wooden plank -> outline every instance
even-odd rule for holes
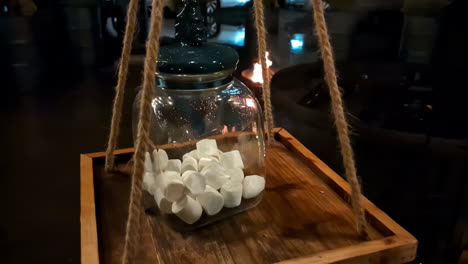
[[[116,155],[129,154],[134,152],[134,148],[127,148],[123,149],[119,149],[114,151],[114,155]],[[91,158],[102,158],[106,156],[106,153],[104,152],[94,152],[96,153],[92,153],[84,154],[87,156]]]
[[[85,155],[81,155],[80,160],[80,199],[81,203],[80,214],[81,238],[81,262],[88,264],[99,264],[97,230],[95,208],[94,186],[93,177],[93,159]]]
[[[361,241],[354,228],[352,212],[348,203],[349,195],[349,187],[345,181],[284,130],[276,129],[275,134],[279,143],[269,147],[267,151],[267,187],[261,203],[256,207],[247,211],[206,227],[190,231],[178,232],[168,224],[171,220],[160,215],[148,214],[142,216],[143,234],[140,246],[139,262],[144,263],[269,263],[404,263],[415,258],[417,242],[410,234],[365,198],[363,204],[370,220],[371,241]],[[100,259],[102,263],[120,263],[125,228],[131,171],[126,170],[126,174],[119,173],[107,174],[103,171],[104,153],[90,155],[94,160],[95,182],[99,240]],[[127,149],[118,152],[119,167],[123,167],[131,156],[132,150]]]

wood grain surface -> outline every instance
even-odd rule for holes
[[[190,231],[178,232],[167,222],[171,219],[149,212],[141,216],[142,223],[140,252],[135,263],[267,263],[405,263],[415,258],[417,245],[416,239],[368,200],[363,200],[370,223],[370,241],[362,241],[355,230],[352,213],[348,202],[349,194],[349,187],[345,181],[324,164],[285,130],[278,129],[275,131],[277,143],[267,149],[267,186],[261,203],[256,207],[205,227]],[[119,263],[122,252],[128,201],[130,180],[127,173],[106,174],[103,170],[103,154],[92,154],[93,166],[96,213],[100,263]],[[120,152],[117,160],[122,167],[131,157],[132,149]],[[85,245],[87,241],[82,241],[82,249]]]
[[[98,263],[98,244],[96,218],[95,201],[93,175],[93,162],[92,158],[85,155],[81,155],[80,162],[80,169],[81,173],[80,182],[80,195],[81,199],[80,206],[81,244],[81,253],[82,263],[87,263],[94,264]]]

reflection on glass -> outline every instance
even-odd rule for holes
[[[246,99],[246,104],[248,107],[252,107],[252,108],[256,107],[256,105],[253,99],[249,98]]]

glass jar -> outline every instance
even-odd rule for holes
[[[202,226],[254,207],[260,202],[265,185],[265,154],[263,116],[260,105],[250,90],[232,75],[238,61],[238,54],[231,48],[216,44],[206,44],[204,38],[192,39],[196,34],[183,35],[176,25],[176,38],[180,43],[162,47],[159,58],[157,76],[158,84],[154,91],[155,96],[152,100],[152,116],[149,134],[152,142],[158,150],[147,156],[148,162],[152,162],[153,172],[145,173],[143,189],[152,196],[156,206],[169,220],[168,222],[178,228],[194,228]],[[139,92],[134,102],[133,131],[136,136],[141,93]],[[180,20],[184,15],[183,10],[178,16],[178,25],[184,24]],[[197,5],[193,5],[195,12],[190,12],[189,15],[197,14]],[[191,26],[196,25],[193,18],[188,20]],[[191,0],[185,2],[189,5],[198,2]]]
[[[231,81],[218,86],[191,90],[164,88],[160,86],[155,88],[155,97],[152,101],[153,114],[150,127],[150,138],[157,148],[161,148],[165,150],[170,160],[180,159],[180,178],[184,173],[182,166],[192,151],[196,150],[197,171],[204,177],[206,176],[202,169],[202,160],[209,162],[210,154],[200,154],[200,147],[197,148],[197,142],[203,139],[215,139],[217,150],[223,152],[212,155],[214,163],[227,164],[223,159],[229,159],[223,157],[234,151],[239,151],[243,165],[242,169],[244,176],[255,175],[265,177],[265,152],[262,110],[258,102],[250,90],[238,80],[228,77]],[[218,213],[209,217],[204,211],[201,218],[194,223],[193,227],[198,227],[248,209],[257,205],[261,199],[261,194],[247,200],[242,198],[240,205],[232,208],[225,207]],[[136,133],[141,93],[138,93],[134,105],[134,120],[133,124],[134,136]],[[220,176],[226,175],[231,177],[229,170],[235,166],[227,165],[218,167]],[[221,187],[216,184],[210,185],[221,194]],[[197,200],[197,195],[192,195],[188,189],[186,194]],[[163,170],[155,172],[155,177],[166,172]],[[174,223],[185,226],[178,218]],[[241,180],[243,189],[247,183]],[[229,183],[229,180],[221,183]],[[154,199],[162,199],[158,197]]]

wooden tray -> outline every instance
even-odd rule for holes
[[[170,228],[158,215],[142,214],[142,235],[138,258],[134,263],[237,263],[241,264],[254,263],[392,263],[405,263],[416,259],[417,241],[414,237],[363,196],[363,202],[370,226],[370,241],[362,241],[355,230],[349,202],[350,188],[347,183],[284,129],[275,129],[277,143],[267,149],[267,187],[261,203],[254,208],[209,226],[189,232],[179,233]],[[105,153],[81,154],[81,255],[83,264],[108,263],[120,263],[123,246],[129,194],[130,177],[125,174],[106,174],[103,170]],[[116,151],[118,164],[126,164],[132,156],[132,148]]]

